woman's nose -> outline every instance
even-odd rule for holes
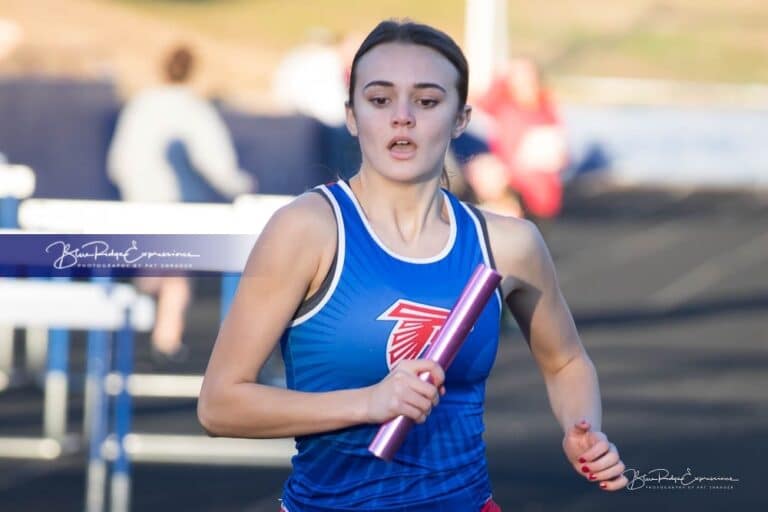
[[[398,104],[393,114],[392,121],[392,125],[396,127],[405,126],[412,126],[415,124],[415,120],[412,114],[409,103],[402,103]]]

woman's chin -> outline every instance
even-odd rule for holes
[[[436,173],[432,171],[422,171],[406,172],[389,171],[383,176],[393,181],[406,184],[415,184],[428,182],[435,179],[439,179],[440,173]]]

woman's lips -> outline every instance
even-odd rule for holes
[[[397,139],[407,142],[405,143],[399,143],[396,141],[390,143],[389,148],[390,155],[397,160],[406,160],[411,158],[415,155],[417,147],[415,143],[408,139],[407,141],[404,139]]]

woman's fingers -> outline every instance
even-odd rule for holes
[[[587,425],[583,425],[585,431],[584,437],[578,436],[575,432],[580,425],[578,423],[566,436],[563,442],[566,453],[573,453],[573,448],[584,442],[589,448],[579,455],[572,462],[576,470],[589,481],[597,483],[601,489],[608,491],[614,491],[624,488],[629,481],[623,474],[626,468],[621,459],[615,444],[611,443],[603,432],[597,431],[587,431]]]
[[[424,414],[429,414],[433,406],[432,401],[418,393],[411,392],[406,394],[401,398],[401,403],[406,404],[413,407],[417,409]]]
[[[595,480],[599,481],[610,480],[622,475],[626,468],[624,464],[619,459],[616,463],[601,471],[594,473]]]
[[[440,397],[438,388],[431,384],[423,382],[419,379],[415,379],[418,381],[414,385],[414,389],[422,396],[426,398],[430,402],[431,406],[435,406],[439,403]]]
[[[425,372],[429,374],[428,382],[437,387],[438,388],[444,384],[445,376],[443,369],[438,364],[433,361],[422,359],[417,359],[413,360],[403,360],[399,362],[397,368],[417,376]]]
[[[432,401],[415,392],[411,391],[405,393],[401,396],[393,396],[391,411],[393,416],[398,416],[403,415],[419,423],[423,423],[431,411],[432,407]]]
[[[417,423],[422,423],[426,421],[426,415],[421,409],[403,401],[398,407],[399,411],[397,414],[398,416],[402,415],[407,417]]]
[[[608,491],[616,491],[621,489],[625,487],[628,483],[628,479],[623,475],[610,480],[601,481],[599,485],[601,489]]]
[[[628,482],[627,478],[623,474],[626,468],[624,463],[621,460],[616,446],[606,440],[598,442],[599,446],[603,443],[607,446],[607,450],[595,460],[589,461],[583,464],[581,470],[590,481],[598,482],[601,489],[608,491],[614,491],[624,488]],[[603,447],[601,445],[597,451],[602,451]]]
[[[403,388],[411,389],[422,396],[426,398],[435,405],[439,399],[439,391],[437,387],[429,382],[425,382],[412,373],[411,373],[404,369],[398,369],[394,377]]]
[[[444,393],[444,373],[441,367],[437,363],[427,360],[404,360],[399,363],[395,371],[403,378],[408,378],[408,385],[423,396],[428,398],[434,405],[438,405],[440,395]],[[425,371],[429,374],[429,378],[425,380],[420,377]]]
[[[444,393],[444,372],[436,362],[425,360],[403,360],[379,383],[369,388],[366,400],[368,423],[381,423],[401,415],[408,417],[419,423],[424,422],[434,406],[439,403],[440,395]]]
[[[591,480],[599,480],[598,475],[603,471],[615,465],[620,462],[619,454],[615,451],[610,451],[596,460],[589,462],[580,465],[579,469],[584,475],[586,477]]]
[[[604,455],[609,451],[611,447],[611,443],[607,442],[609,441],[603,437],[603,438],[599,440],[587,450],[579,456],[579,461],[583,460],[587,463],[592,462]]]

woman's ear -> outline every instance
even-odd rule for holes
[[[472,108],[470,105],[465,105],[457,116],[455,125],[452,134],[452,136],[454,139],[459,137],[466,129],[471,118]]]
[[[346,124],[347,128],[349,132],[353,137],[357,137],[358,134],[356,121],[353,108],[349,101],[345,102]]]

